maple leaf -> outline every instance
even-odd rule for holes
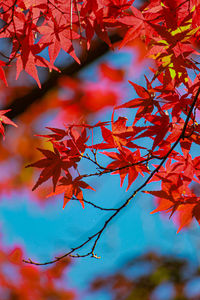
[[[194,217],[196,219],[200,225],[200,216],[199,212],[200,206],[199,201],[197,197],[193,197],[193,199],[190,199],[193,203],[185,203],[179,206],[177,210],[178,214],[178,219],[179,227],[177,231],[178,234],[182,229],[182,228],[187,226],[190,225]],[[194,203],[195,201],[197,203]]]
[[[48,195],[47,197],[48,197],[64,193],[64,198],[63,209],[64,209],[66,205],[72,198],[74,196],[79,200],[83,208],[84,208],[83,194],[82,189],[90,189],[94,191],[96,190],[90,186],[85,182],[81,180],[81,176],[74,179],[71,178],[73,177],[69,174],[68,173],[66,177],[61,177],[59,181],[59,183],[56,187],[55,192]]]
[[[187,157],[178,156],[175,158],[179,161],[172,164],[170,158],[166,164],[166,170],[163,168],[161,168],[160,172],[154,176],[162,180],[162,190],[158,191],[143,191],[156,197],[156,201],[158,204],[157,208],[150,213],[163,212],[170,213],[170,217],[176,212],[178,219],[179,227],[177,233],[184,227],[189,225],[194,217],[200,224],[199,205],[199,198],[192,192],[188,186],[193,178],[193,166],[191,157],[188,153]]]
[[[125,103],[121,105],[116,107],[116,109],[125,108],[134,108],[138,107],[138,111],[137,111],[133,125],[142,117],[153,112],[154,106],[158,106],[159,104],[154,100],[155,96],[155,91],[152,87],[149,81],[145,75],[147,89],[134,83],[130,81],[129,82],[134,88],[136,92],[140,98],[136,98]]]
[[[53,145],[55,150],[56,149],[57,149],[57,153],[64,154],[65,159],[67,156],[68,163],[68,165],[70,161],[72,167],[76,168],[77,166],[76,162],[80,161],[82,155],[87,147],[86,143],[89,138],[89,136],[87,136],[87,130],[86,132],[87,125],[71,125],[69,126],[65,125],[65,126],[67,130],[60,129],[56,128],[46,127],[53,132],[53,134],[41,135],[37,135],[42,137],[49,138],[49,140]],[[75,127],[83,127],[81,131],[81,132],[75,129]],[[101,126],[97,124],[93,126]]]
[[[152,148],[153,151],[157,145],[158,146],[163,140],[165,136],[168,132],[170,127],[169,118],[169,116],[163,113],[162,116],[149,115],[145,116],[145,119],[154,124],[153,126],[147,126],[145,131],[144,132],[137,136],[137,138],[146,137],[153,137],[155,134],[154,142]],[[161,129],[162,127],[162,131]]]
[[[45,44],[49,43],[48,49],[49,53],[50,61],[53,64],[57,57],[61,49],[61,48],[69,54],[79,63],[80,63],[80,61],[77,57],[74,50],[72,43],[72,39],[79,39],[80,35],[76,33],[71,30],[69,24],[68,26],[65,24],[63,19],[57,20],[52,16],[51,21],[52,22],[49,22],[44,25],[40,26],[39,30],[42,35],[43,35],[39,42],[41,44]]]
[[[162,99],[163,99],[165,104],[161,107],[163,111],[168,110],[172,108],[172,120],[176,123],[178,122],[180,115],[182,112],[186,114],[187,114],[187,105],[191,103],[192,101],[192,100],[188,98],[188,94],[185,94],[180,97],[180,96],[177,92],[173,90],[173,93],[168,92],[168,94],[164,94],[162,95]],[[161,99],[161,96],[160,97]]]
[[[162,166],[159,171],[159,172],[154,175],[150,182],[162,180],[162,189],[168,192],[172,192],[173,193],[173,197],[175,198],[179,197],[180,193],[186,193],[186,190],[189,194],[190,188],[189,190],[188,185],[193,179],[194,171],[191,172],[191,157],[188,156],[186,162],[184,158],[180,158],[180,163],[179,160],[179,155],[175,153],[173,157],[173,159],[178,160],[178,162],[172,163],[172,159],[169,157],[166,163],[165,168]],[[156,165],[153,167],[157,167]]]
[[[40,175],[36,183],[32,189],[33,191],[40,185],[46,181],[51,177],[52,177],[53,186],[53,190],[54,192],[59,178],[61,174],[62,169],[68,172],[68,168],[69,168],[74,164],[68,160],[66,155],[62,156],[60,156],[60,154],[58,150],[54,146],[54,153],[53,151],[37,148],[37,149],[46,157],[34,163],[27,165],[26,168],[29,167],[43,168],[43,170]]]
[[[0,134],[2,134],[4,139],[5,135],[4,131],[5,132],[3,125],[3,123],[6,124],[11,125],[15,127],[19,127],[16,124],[7,117],[6,118],[5,114],[10,111],[10,109],[8,110],[0,110]]]
[[[126,25],[130,26],[125,35],[119,47],[120,48],[121,48],[129,42],[138,37],[141,33],[145,25],[144,20],[144,18],[141,11],[140,11],[136,8],[131,6],[130,8],[132,12],[132,15],[124,16],[120,18],[118,18],[118,22]]]
[[[67,149],[66,153],[71,156],[76,156],[80,157],[85,151],[85,150],[87,147],[86,142],[88,141],[89,137],[88,135],[87,137],[87,132],[85,127],[83,128],[82,128],[81,132],[77,131],[74,127],[75,126],[70,126],[68,129],[68,136],[71,138],[64,142],[67,148]]]
[[[141,163],[142,164],[138,164],[137,165],[138,161],[142,161],[142,160],[139,149],[134,152],[130,151],[129,149],[123,148],[118,152],[120,153],[112,152],[108,152],[104,151],[101,153],[112,159],[113,159],[113,161],[107,165],[107,168],[112,170],[113,168],[113,172],[110,174],[120,174],[121,184],[122,187],[124,180],[128,174],[128,185],[127,190],[130,188],[131,184],[135,181],[139,174],[143,175],[144,177],[143,172],[145,172],[149,173],[149,171],[146,165]]]
[[[57,71],[59,71],[59,70],[44,58],[38,55],[37,54],[41,52],[46,46],[40,47],[39,44],[30,45],[28,39],[30,38],[27,36],[21,43],[21,56],[18,56],[16,64],[17,70],[16,74],[16,78],[17,80],[19,76],[22,71],[23,70],[24,70],[31,76],[35,79],[39,87],[41,88],[41,84],[38,76],[38,72],[36,66],[45,67],[49,68],[50,72],[53,69]]]
[[[168,192],[163,190],[158,190],[160,191],[143,191],[143,193],[151,194],[152,195],[160,199],[156,202],[158,202],[158,204],[157,208],[152,211],[151,214],[158,212],[160,212],[164,211],[168,212],[172,211],[173,208],[175,204],[174,205],[174,200],[172,196]]]
[[[104,126],[101,126],[101,130],[102,136],[105,142],[97,144],[90,146],[90,148],[97,149],[106,149],[117,148],[121,149],[122,147],[123,146],[133,148],[137,148],[144,149],[146,148],[137,145],[130,141],[140,130],[140,128],[134,128],[131,126],[126,126],[126,124],[127,118],[123,117],[119,117],[114,123],[113,117],[115,113],[113,111],[112,118],[112,131],[111,131]]]
[[[48,129],[52,131],[53,133],[54,134],[40,135],[36,135],[42,137],[49,138],[50,141],[54,141],[52,140],[57,141],[61,140],[67,135],[69,134],[64,130],[56,128],[46,127]]]

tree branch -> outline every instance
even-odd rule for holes
[[[30,259],[26,260],[22,260],[26,263],[32,264],[35,265],[46,265],[54,263],[59,261],[68,256],[76,257],[77,258],[90,256],[96,258],[100,258],[94,252],[101,236],[110,222],[125,208],[136,195],[136,194],[144,188],[154,175],[156,173],[157,173],[175,148],[182,138],[183,140],[185,136],[185,132],[189,121],[193,110],[197,101],[198,97],[200,93],[200,87],[199,87],[196,94],[194,98],[183,127],[181,134],[168,152],[162,159],[159,165],[155,168],[144,182],[143,184],[139,186],[125,202],[118,208],[116,210],[104,223],[102,227],[101,227],[99,231],[92,235],[85,241],[83,243],[76,247],[71,249],[70,251],[63,255],[55,258],[55,259],[47,262],[41,263],[35,262]],[[73,255],[74,252],[82,248],[92,240],[94,240],[91,250],[87,253],[82,255],[77,254]]]

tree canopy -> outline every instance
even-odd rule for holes
[[[0,124],[0,133],[2,137],[0,157],[2,165],[13,166],[8,173],[0,171],[1,176],[0,187],[2,193],[26,188],[42,203],[58,195],[63,198],[63,209],[72,201],[78,201],[85,210],[85,205],[91,205],[100,211],[108,212],[107,217],[91,235],[69,251],[49,261],[36,262],[31,259],[23,261],[33,265],[45,265],[62,262],[66,263],[66,257],[99,257],[96,250],[99,241],[109,225],[121,211],[132,203],[139,192],[152,195],[157,205],[153,212],[168,213],[178,225],[178,232],[184,227],[188,226],[195,220],[200,223],[200,200],[199,196],[200,164],[200,156],[197,150],[200,142],[199,112],[200,108],[199,53],[200,21],[199,17],[200,7],[200,0],[153,0],[135,4],[134,0],[70,0],[44,0],[34,1],[8,0],[0,2],[0,93],[1,97]],[[120,93],[127,78],[125,70],[114,66],[110,63],[101,63],[98,67],[98,78],[96,82],[77,76],[84,68],[109,51],[121,51],[127,47],[131,53],[137,49],[139,53],[138,61],[150,60],[151,64],[148,71],[143,73],[144,85],[128,80],[135,96],[131,99],[122,99]],[[112,175],[119,175],[121,187],[125,186],[129,194],[118,206],[118,198],[112,207],[105,207],[91,199],[98,190],[98,179]],[[39,122],[45,123],[45,116],[49,111],[58,112],[51,125],[44,129]],[[110,119],[95,120],[95,114],[103,110],[110,113]],[[148,186],[152,182],[159,182],[160,188],[153,190]],[[47,275],[41,274],[50,280],[53,292],[57,293],[52,280]],[[34,266],[34,276],[40,278]],[[90,250],[84,250],[86,245],[90,246]],[[8,259],[2,249],[3,256]],[[37,282],[39,291],[41,286]],[[88,198],[84,196],[87,191]]]

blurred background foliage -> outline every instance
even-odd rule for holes
[[[129,259],[125,264],[124,264],[114,273],[100,277],[100,276],[93,280],[90,290],[95,293],[94,294],[100,290],[107,291],[113,300],[171,300],[196,300],[200,299],[200,270],[199,266],[196,266],[187,260],[172,256],[164,255],[166,256],[153,252],[149,252],[139,257]]]

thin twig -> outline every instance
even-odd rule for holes
[[[115,211],[118,209],[112,208],[105,208],[97,205],[92,202],[88,201],[84,199],[72,198],[70,198],[70,200],[77,201],[81,201],[94,207],[100,210],[105,211]]]
[[[152,156],[142,160],[134,163],[130,163],[124,166],[118,168],[114,168],[112,169],[101,166],[97,161],[92,159],[92,158],[87,155],[83,155],[80,157],[87,159],[95,164],[98,168],[103,170],[104,171],[100,171],[93,173],[89,174],[85,174],[81,175],[81,178],[96,176],[100,176],[101,175],[110,173],[132,167],[133,166],[140,165],[140,164],[149,162],[151,159],[155,159],[156,158]]]

